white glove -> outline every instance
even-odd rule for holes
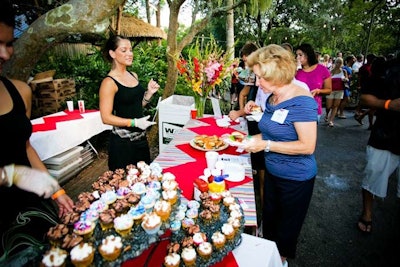
[[[150,126],[154,125],[155,123],[156,125],[156,122],[148,121],[148,120],[150,117],[150,115],[143,117],[139,119],[135,119],[135,127],[137,127],[143,130],[144,130]]]
[[[13,184],[22,189],[26,191],[32,192],[42,197],[47,198],[51,197],[60,187],[57,181],[50,175],[46,172],[24,166],[11,164],[11,165],[4,166],[4,168],[8,182],[5,185],[10,186]]]

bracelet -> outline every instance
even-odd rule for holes
[[[51,198],[54,200],[61,196],[61,195],[65,195],[66,193],[64,189],[61,189],[59,190],[52,195]]]
[[[271,151],[270,150],[270,147],[271,141],[269,140],[267,140],[267,145],[264,151],[267,152]]]
[[[127,127],[131,127],[132,123],[132,120],[131,119],[127,122],[129,123],[125,126]]]
[[[149,101],[151,100],[147,100],[144,96],[143,98],[143,101],[147,103],[151,102]]]
[[[135,119],[131,119],[130,123],[131,121],[130,126],[131,127],[135,127]]]
[[[390,99],[389,99],[385,101],[384,108],[387,110],[389,110],[389,105],[391,101]]]

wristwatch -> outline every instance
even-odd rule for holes
[[[271,141],[269,140],[267,140],[267,145],[264,151],[267,152],[271,151],[270,150],[270,145]]]

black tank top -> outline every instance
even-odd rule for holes
[[[3,166],[12,163],[30,166],[26,151],[26,142],[30,137],[32,133],[32,125],[29,118],[26,115],[26,109],[22,98],[18,91],[12,82],[6,78],[0,76],[0,80],[2,81],[12,98],[13,106],[12,110],[8,113],[0,116],[0,147],[2,152],[0,154],[0,166]]]
[[[123,85],[111,76],[107,76],[114,80],[118,88],[118,90],[114,97],[114,101],[113,106],[114,112],[113,110],[114,115],[124,118],[140,118],[144,116],[143,110],[142,101],[145,91],[145,89],[139,84],[134,87],[128,87]],[[138,128],[134,127],[135,128],[125,128],[131,131],[143,131]]]

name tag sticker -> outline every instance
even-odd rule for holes
[[[271,120],[281,124],[284,123],[285,120],[287,116],[289,111],[285,109],[279,109],[274,112],[272,118],[271,116]]]

